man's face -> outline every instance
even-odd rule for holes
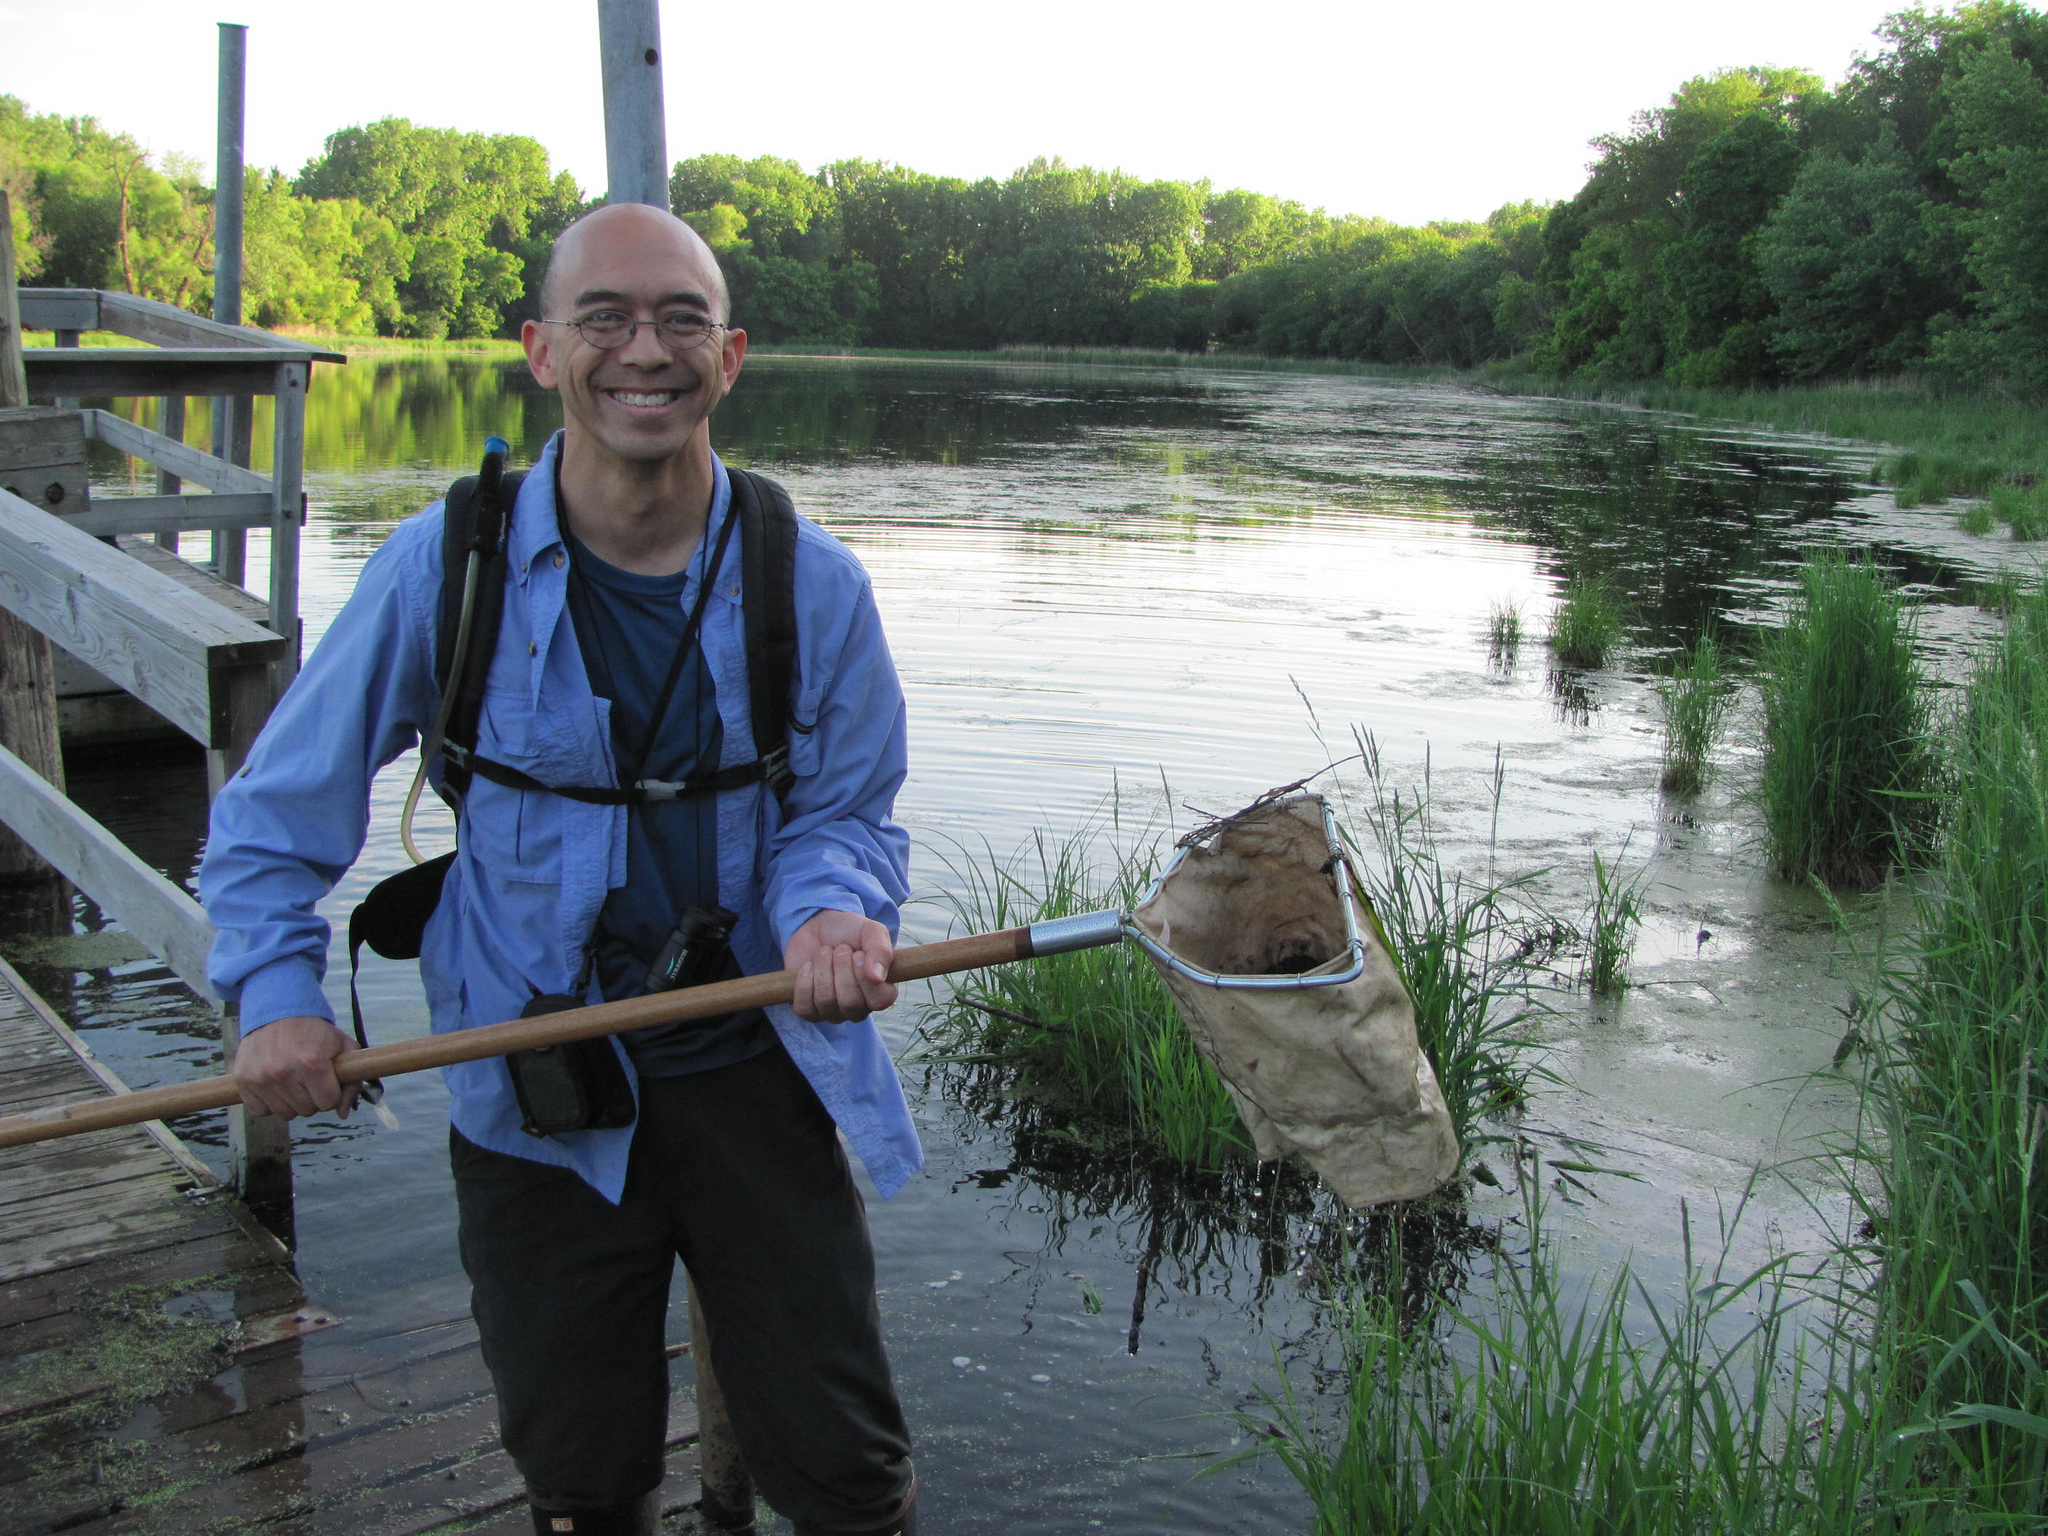
[[[739,374],[746,339],[743,331],[717,329],[703,343],[678,350],[661,340],[656,324],[665,316],[691,315],[718,321],[716,274],[709,255],[670,221],[648,210],[621,209],[594,217],[559,257],[548,297],[553,322],[618,316],[641,323],[625,344],[608,350],[592,345],[574,325],[527,323],[523,337],[532,373],[542,386],[559,391],[568,428],[597,450],[637,464],[676,458],[696,437],[708,444],[707,418]]]

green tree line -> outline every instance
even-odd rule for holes
[[[1005,179],[963,180],[852,159],[808,171],[790,160],[703,154],[673,167],[671,201],[722,254],[740,320],[760,341],[974,350],[1013,344],[1250,350],[1273,355],[1467,366],[1500,362],[1581,379],[1666,377],[1692,385],[1747,385],[1913,372],[1962,381],[2048,384],[2048,19],[2016,0],[1976,0],[1949,10],[1903,10],[1836,86],[1795,68],[1739,68],[1691,80],[1624,132],[1600,138],[1587,183],[1565,203],[1508,205],[1481,221],[1416,225],[1325,213],[1262,194],[1038,161]],[[248,318],[262,325],[419,337],[509,335],[530,311],[548,242],[590,202],[535,140],[385,121],[339,130],[298,174],[249,172],[245,285]],[[156,167],[129,137],[0,98],[0,181],[28,213],[15,238],[25,281],[127,288],[203,310],[211,299],[211,194],[175,156]]]

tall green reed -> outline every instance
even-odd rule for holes
[[[1665,720],[1665,735],[1661,785],[1666,792],[1691,795],[1704,788],[1710,773],[1710,761],[1729,707],[1729,686],[1724,676],[1720,647],[1710,634],[1703,634],[1689,655],[1681,657],[1659,689]]]
[[[1626,991],[1630,983],[1634,945],[1643,917],[1642,886],[1647,874],[1647,867],[1627,877],[1621,871],[1620,855],[1610,864],[1596,851],[1593,856],[1594,889],[1588,915],[1586,959],[1582,977],[1593,997],[1615,997]]]
[[[1501,878],[1460,870],[1440,849],[1427,772],[1420,787],[1405,792],[1393,784],[1373,736],[1358,730],[1354,735],[1363,791],[1355,797],[1340,779],[1336,789],[1355,876],[1397,955],[1415,1010],[1418,1038],[1434,1067],[1468,1161],[1477,1147],[1498,1138],[1482,1129],[1484,1119],[1525,1105],[1535,1082],[1552,1078],[1529,1039],[1529,1024],[1539,1009],[1533,994],[1548,954],[1530,893],[1534,876]],[[1495,771],[1496,808],[1503,780]]]
[[[1513,598],[1495,600],[1490,606],[1487,629],[1489,660],[1493,665],[1510,670],[1516,663],[1523,638],[1524,622],[1520,606]]]
[[[973,973],[926,1013],[917,1060],[1003,1073],[1031,1114],[1071,1117],[1079,1134],[1124,1141],[1142,1151],[1197,1171],[1224,1172],[1248,1165],[1253,1152],[1228,1090],[1197,1048],[1151,965],[1134,946],[1116,945]],[[1526,1101],[1532,1082],[1547,1075],[1526,1032],[1545,952],[1529,935],[1539,927],[1525,907],[1528,876],[1497,883],[1452,869],[1439,853],[1428,798],[1392,789],[1369,738],[1361,737],[1367,792],[1356,805],[1338,793],[1367,835],[1362,843],[1346,830],[1361,891],[1386,931],[1414,1000],[1419,1041],[1431,1060],[1467,1154],[1490,1139],[1480,1122]],[[1129,909],[1141,899],[1158,869],[1159,834],[1125,831],[1114,814],[1063,839],[1039,831],[1018,853],[1003,859],[984,844],[979,857],[952,857],[949,906],[959,925],[974,931],[1026,924],[1113,906]]]
[[[1859,1392],[1868,1362],[1845,1335],[1808,1330],[1797,1314],[1807,1297],[1786,1258],[1743,1270],[1729,1267],[1726,1228],[1717,1260],[1696,1259],[1685,1220],[1684,1284],[1673,1300],[1659,1297],[1627,1271],[1573,1298],[1533,1180],[1524,1179],[1524,1223],[1531,1237],[1527,1262],[1498,1264],[1491,1303],[1441,1309],[1419,1326],[1373,1290],[1356,1294],[1341,1318],[1348,1379],[1340,1424],[1320,1423],[1285,1380],[1260,1412],[1240,1414],[1260,1449],[1277,1457],[1312,1499],[1315,1536],[1525,1536],[1687,1536],[1763,1532],[1821,1536],[1908,1528],[1874,1521],[1874,1492],[1900,1456],[1863,1429]]]
[[[1135,946],[1118,944],[972,973],[926,1014],[920,1060],[961,1061],[1002,1071],[1033,1113],[1073,1120],[1075,1133],[1127,1144],[1192,1169],[1219,1172],[1248,1164],[1253,1152],[1227,1089],[1195,1044],[1150,963]],[[1157,870],[1159,835],[1139,828],[1128,835],[1114,814],[1060,839],[1040,829],[1018,853],[1003,859],[984,843],[980,857],[950,857],[953,916],[967,931],[988,931],[1138,903]]]
[[[1937,793],[1940,768],[1927,683],[1914,653],[1912,627],[1891,579],[1868,559],[1823,550],[1805,563],[1786,623],[1764,639],[1760,671],[1765,753],[1759,794],[1772,863],[1785,878],[1867,888],[1924,849],[1939,812]]]
[[[1973,1505],[2006,1518],[2048,1519],[2048,1191],[2042,1152],[2048,1137],[2048,592],[2037,586],[2010,596],[2005,633],[1978,661],[1956,728],[1949,822],[1934,876],[1915,891],[1915,937],[1887,978],[1894,1027],[1878,1037],[1868,1090],[1873,1127],[1854,1147],[1874,1258],[1883,1272],[1874,1316],[1889,1345],[1898,1390],[1915,1392],[1923,1404],[1914,1434],[1946,1478],[1967,1489]]]
[[[1625,629],[1620,602],[1606,581],[1593,577],[1576,577],[1569,582],[1550,618],[1548,644],[1559,662],[1567,666],[1589,669],[1603,668],[1620,643]]]

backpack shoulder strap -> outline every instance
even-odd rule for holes
[[[795,779],[787,764],[788,735],[792,727],[790,703],[799,675],[795,598],[795,559],[798,531],[792,499],[779,483],[746,470],[728,467],[735,511],[740,517],[743,599],[751,716],[756,754],[764,766],[763,778],[781,799]]]
[[[434,658],[434,673],[437,690],[444,693],[449,685],[448,671],[451,665],[462,602],[463,575],[475,531],[477,475],[462,476],[449,487],[444,502],[444,522],[441,541],[442,575],[439,597]]]
[[[442,576],[437,615],[434,673],[438,691],[447,699],[451,688],[456,694],[454,707],[446,712],[442,742],[467,751],[475,748],[483,689],[502,622],[504,577],[511,513],[526,471],[504,473],[495,509],[479,506],[479,476],[465,476],[452,484],[445,498],[442,537]],[[477,604],[462,678],[450,677],[461,621],[466,573],[472,551],[483,553]],[[467,787],[468,773],[450,764],[445,778],[458,797]]]

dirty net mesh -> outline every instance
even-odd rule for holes
[[[1412,1003],[1384,938],[1341,870],[1332,871],[1321,797],[1305,794],[1259,804],[1203,833],[1132,917],[1162,948],[1197,969],[1231,977],[1338,974],[1349,967],[1338,882],[1351,902],[1365,952],[1363,974],[1349,983],[1299,989],[1240,990],[1197,982],[1152,958],[1200,1048],[1226,1081],[1263,1161],[1298,1152],[1348,1206],[1357,1208],[1424,1196],[1450,1179],[1459,1161],[1458,1143],[1432,1067],[1418,1045]]]

